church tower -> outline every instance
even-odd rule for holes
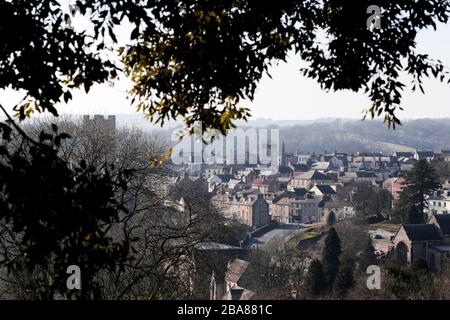
[[[287,166],[286,159],[285,148],[285,144],[283,140],[282,146],[281,157],[280,162],[280,166]]]

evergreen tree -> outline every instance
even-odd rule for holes
[[[328,226],[331,227],[335,224],[337,219],[336,220],[336,216],[334,212],[335,211],[330,211],[327,217],[327,221],[326,221]]]
[[[325,240],[325,246],[322,253],[322,261],[324,273],[327,279],[330,289],[332,286],[340,267],[339,257],[342,252],[340,243],[341,242],[334,228],[335,227],[331,227]]]
[[[417,224],[424,223],[423,214],[420,213],[419,208],[418,210],[416,206],[410,206],[408,210],[407,223],[412,224]]]
[[[312,296],[317,296],[324,292],[327,288],[327,284],[323,269],[322,263],[318,259],[314,259],[311,263],[306,277],[305,284],[305,289],[308,294]]]
[[[413,216],[414,221],[418,220],[417,216],[421,216],[420,222],[422,222],[424,210],[428,207],[426,196],[428,195],[440,187],[439,179],[434,168],[424,159],[420,159],[414,166],[411,172],[406,176],[405,187],[402,192],[404,192],[410,206],[415,206],[418,212],[417,214],[413,211],[411,212]],[[409,207],[408,214],[409,210],[416,210]]]
[[[393,219],[397,222],[403,224],[408,222],[408,214],[410,210],[411,206],[410,202],[408,198],[408,195],[405,190],[402,190],[396,203],[395,208],[393,214]]]
[[[368,236],[365,249],[363,251],[359,257],[359,270],[362,272],[366,272],[368,266],[377,264],[375,253],[374,252],[375,250],[372,244],[372,240]]]
[[[345,297],[348,291],[354,284],[353,268],[350,266],[346,266],[342,268],[341,268],[338,273],[335,280],[334,287],[334,291],[336,295],[340,298],[341,298]]]

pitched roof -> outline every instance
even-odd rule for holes
[[[239,259],[235,259],[231,261],[230,260],[227,267],[228,269],[225,275],[225,279],[230,282],[234,283],[238,283],[239,280],[249,265],[249,262]]]
[[[326,170],[330,167],[330,163],[326,161],[320,161],[322,162],[317,162],[313,164],[312,165],[313,168],[319,170]]]
[[[303,173],[295,177],[295,179],[308,180],[331,180],[331,178],[326,175],[315,170],[312,170],[305,173]]]
[[[423,241],[440,240],[441,238],[437,228],[434,224],[404,224],[403,227],[408,236],[411,241]]]
[[[305,198],[305,197],[308,192],[305,188],[294,188],[294,191],[286,191],[276,196],[272,201],[273,203],[277,203],[281,200],[285,198],[287,199],[300,198]]]
[[[226,183],[230,181],[230,180],[234,178],[234,176],[230,174],[218,174],[217,176],[219,177],[222,182]]]
[[[252,184],[255,185],[270,185],[274,182],[272,180],[266,179],[255,179]]]
[[[306,188],[293,188],[295,195],[295,196],[300,197],[302,197],[306,195],[308,191]]]
[[[418,156],[421,157],[432,157],[434,156],[434,152],[432,151],[417,151]]]
[[[444,235],[450,235],[450,215],[444,214],[437,214],[439,215],[435,215],[436,220],[441,230]]]
[[[323,185],[316,185],[315,187],[321,192],[324,194],[336,194],[336,191],[329,185],[325,185],[325,184]]]
[[[396,153],[395,151],[395,155],[399,158],[400,157],[412,157],[414,153],[412,152],[401,152],[397,151]]]
[[[299,172],[305,172],[309,170],[309,166],[305,164],[302,164],[298,163],[296,164],[290,164],[291,166],[294,170],[294,171]]]

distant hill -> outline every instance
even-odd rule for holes
[[[337,150],[343,152],[370,151],[380,151],[389,153],[395,151],[405,151],[418,149],[439,151],[442,149],[450,149],[450,119],[420,119],[414,120],[406,121],[395,130],[389,129],[380,121],[373,120],[359,121],[346,121],[336,120],[325,123],[321,122],[305,125],[297,125],[286,127],[280,127],[280,139],[285,142],[286,150],[291,151],[298,150],[303,153],[310,152],[331,152]]]
[[[380,151],[388,153],[395,151],[405,151],[418,149],[439,151],[443,149],[450,149],[450,119],[421,119],[405,121],[396,130],[388,129],[387,125],[378,120],[371,120],[337,119],[331,118],[312,120],[292,120],[278,121],[256,118],[246,122],[239,122],[239,127],[270,128],[280,128],[280,140],[285,142],[286,150],[292,152],[298,150],[303,153],[320,152],[331,152],[336,150],[342,152],[373,151]],[[171,121],[162,128],[156,125],[152,124],[140,114],[116,116],[118,126],[135,127],[148,131],[157,131],[168,138],[174,129],[182,127],[182,121]],[[0,115],[0,119],[5,117]],[[71,116],[75,118],[80,116]]]

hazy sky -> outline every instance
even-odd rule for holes
[[[250,108],[253,118],[270,118],[274,120],[306,120],[326,117],[361,118],[363,110],[369,106],[369,100],[364,94],[345,91],[335,93],[322,91],[317,83],[300,75],[299,70],[302,61],[295,57],[290,57],[286,63],[281,63],[271,69],[272,78],[264,77],[258,87],[254,102],[244,101],[242,105]],[[126,89],[129,84],[124,80],[111,87],[104,85],[93,86],[89,94],[79,91],[74,93],[74,99],[66,105],[62,104],[57,107],[60,113],[92,114],[96,113],[105,114],[112,114],[135,113],[126,99]],[[426,94],[405,92],[403,103],[405,110],[398,113],[401,119],[450,117],[450,86],[434,80],[426,80],[424,87]],[[427,30],[420,33],[418,39],[418,51],[427,52],[433,58],[441,59],[445,65],[450,67],[450,25],[440,25],[437,31]],[[10,90],[0,91],[0,103],[10,108],[18,102],[22,95]]]

